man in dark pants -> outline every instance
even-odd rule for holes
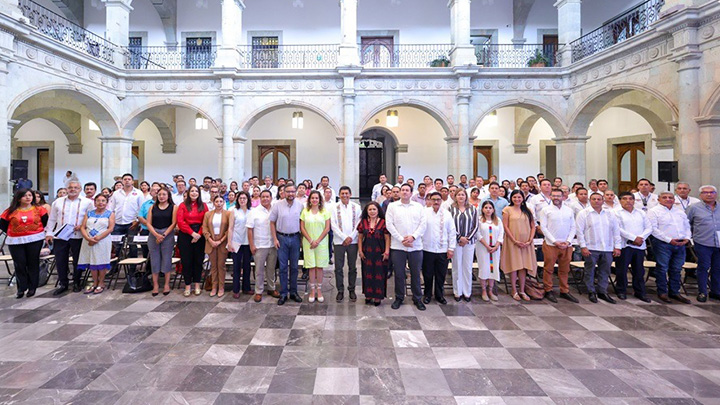
[[[448,210],[441,209],[442,201],[440,193],[434,192],[429,195],[432,204],[430,208],[425,208],[426,228],[423,238],[423,260],[422,267],[424,282],[424,291],[423,304],[429,304],[433,295],[438,302],[443,305],[447,303],[444,297],[444,284],[447,273],[448,260],[452,259],[456,243],[456,231],[454,221]]]
[[[632,283],[634,295],[637,299],[647,303],[652,302],[646,295],[644,262],[646,247],[646,241],[652,232],[652,227],[644,211],[634,208],[635,198],[633,194],[628,192],[622,192],[619,196],[622,209],[615,211],[621,236],[622,251],[617,263],[616,278],[616,284],[617,296],[622,300],[626,299],[628,282],[627,277],[628,267],[632,268]]]
[[[350,201],[351,193],[350,187],[346,186],[342,186],[339,190],[340,202],[334,205],[328,204],[331,208],[331,217],[332,241],[334,245],[335,255],[335,272],[337,292],[336,301],[341,302],[344,297],[344,277],[343,270],[345,259],[347,256],[348,268],[348,290],[350,300],[354,302],[357,298],[355,291],[355,287],[357,276],[357,271],[356,264],[358,252],[357,225],[360,223],[361,209],[359,205]]]
[[[111,235],[133,236],[137,234],[139,224],[137,217],[140,208],[143,202],[143,196],[142,192],[134,187],[134,179],[132,174],[127,173],[122,176],[123,188],[115,191],[110,198],[108,204],[108,209],[114,212],[116,224]],[[137,248],[135,244],[130,244],[129,257],[137,257]]]
[[[410,200],[412,193],[412,187],[404,183],[401,188],[401,199],[389,205],[386,212],[386,225],[391,237],[391,259],[395,275],[395,293],[396,297],[391,307],[396,310],[401,306],[405,297],[406,281],[406,264],[411,272],[411,286],[414,303],[419,310],[425,310],[426,308],[422,301],[422,292],[420,278],[423,250],[423,244],[422,237],[426,229],[426,218],[424,214],[424,208],[419,204]]]
[[[58,287],[52,294],[57,296],[68,290],[69,284],[69,258],[72,254],[74,268],[76,268],[82,241],[82,235],[79,231],[88,210],[92,209],[93,204],[92,200],[80,197],[81,184],[77,181],[70,181],[67,188],[69,195],[56,199],[52,204],[46,229],[46,239],[48,243],[54,240],[53,250],[55,257],[55,261],[58,272]],[[82,290],[82,278],[80,272],[75,270],[73,276],[73,291],[78,292]]]
[[[269,218],[271,233],[275,246],[278,250],[278,257],[280,268],[281,291],[278,305],[283,305],[289,298],[298,303],[302,302],[302,298],[297,293],[298,263],[301,244],[299,224],[303,205],[295,200],[295,185],[287,185],[285,189],[285,200],[281,200],[272,206]]]

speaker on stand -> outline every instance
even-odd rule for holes
[[[678,161],[658,161],[658,181],[668,183],[668,191],[670,191],[670,183],[676,183],[679,181],[678,176]]]

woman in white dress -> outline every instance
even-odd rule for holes
[[[479,217],[478,236],[478,241],[476,244],[476,255],[478,263],[478,275],[482,291],[482,296],[483,301],[498,301],[497,297],[493,292],[494,285],[495,281],[499,281],[501,249],[502,242],[504,237],[504,229],[502,223],[497,217],[493,203],[489,200],[482,203]]]
[[[78,270],[90,270],[92,275],[93,285],[85,289],[85,294],[101,294],[104,290],[104,282],[105,276],[111,265],[111,261],[112,239],[108,237],[113,230],[115,222],[115,217],[113,212],[106,209],[107,203],[107,198],[102,194],[98,194],[94,199],[95,210],[89,211],[86,214],[80,229],[83,239],[78,261]]]

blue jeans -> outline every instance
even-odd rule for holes
[[[720,294],[720,248],[695,244],[694,249],[698,259],[697,276],[699,294],[700,293],[707,295],[708,270],[710,273],[711,283],[710,292],[714,294]]]
[[[280,246],[278,250],[278,257],[280,269],[279,273],[281,287],[280,296],[288,296],[288,294],[297,294],[298,263],[300,252],[301,242],[299,234],[294,236],[285,236],[278,234],[277,235]]]
[[[240,245],[238,252],[232,252],[233,264],[233,293],[240,293],[240,279],[242,278],[242,287],[243,292],[253,291],[251,289],[250,275],[251,273],[251,262],[250,264],[251,253],[249,245]],[[241,276],[241,269],[242,271],[242,277]]]
[[[681,279],[682,267],[685,262],[686,250],[685,246],[675,246],[653,237],[652,243],[656,260],[656,271],[655,271],[657,290],[658,295],[671,293],[669,294],[679,295],[681,284]],[[669,292],[668,289],[668,277],[669,279]]]

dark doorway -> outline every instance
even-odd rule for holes
[[[389,183],[394,184],[397,171],[396,162],[396,155],[397,143],[394,136],[387,130],[383,128],[373,128],[367,130],[361,134],[361,140],[359,150],[359,172],[360,198],[367,201],[371,196],[373,186],[378,183],[380,174],[386,174]]]

